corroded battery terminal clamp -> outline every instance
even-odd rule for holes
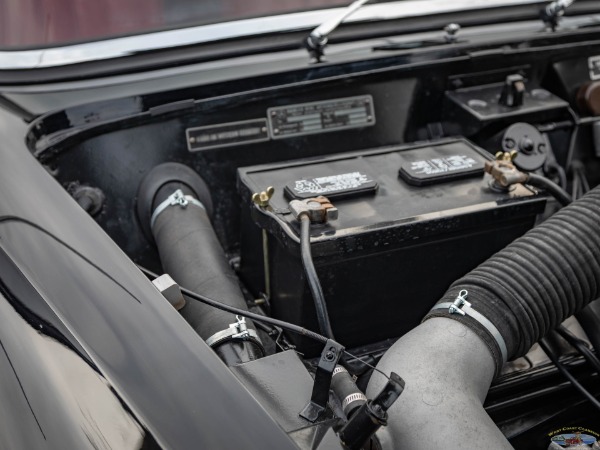
[[[318,197],[301,200],[292,200],[289,204],[289,208],[294,217],[299,221],[303,215],[307,215],[309,218],[311,223],[325,223],[338,218],[338,210],[325,196],[318,196]]]
[[[494,181],[495,187],[502,188],[504,189],[514,184],[527,182],[528,178],[528,174],[522,172],[517,169],[513,163],[518,154],[515,150],[511,152],[497,152],[495,161],[486,161],[484,168],[485,172],[490,174]]]

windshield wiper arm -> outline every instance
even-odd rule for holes
[[[551,27],[552,31],[555,31],[558,24],[559,19],[563,16],[567,8],[573,4],[576,0],[556,0],[544,8],[541,12],[542,19],[547,26]]]
[[[321,62],[324,54],[324,50],[328,41],[329,35],[347,18],[369,1],[370,0],[355,0],[337,17],[335,17],[323,23],[314,29],[307,38],[305,42],[307,48],[314,62]]]

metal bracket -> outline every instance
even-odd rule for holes
[[[344,347],[338,343],[329,339],[326,343],[321,355],[317,369],[310,402],[306,406],[300,413],[300,417],[305,419],[312,423],[316,422],[320,416],[326,409],[329,398],[329,393],[332,379],[335,368],[344,351]]]

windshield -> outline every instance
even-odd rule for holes
[[[18,48],[54,46],[146,32],[254,17],[345,5],[350,2],[342,0],[0,0],[0,48]]]

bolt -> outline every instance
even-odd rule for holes
[[[533,140],[527,137],[524,137],[521,141],[519,147],[522,152],[526,153],[530,153],[534,150],[535,146],[535,144]]]
[[[330,349],[325,355],[325,358],[326,360],[331,362],[332,361],[335,359],[335,350]]]
[[[461,28],[459,24],[454,23],[450,23],[444,27],[444,32],[445,30],[447,34],[454,35],[459,32]]]

